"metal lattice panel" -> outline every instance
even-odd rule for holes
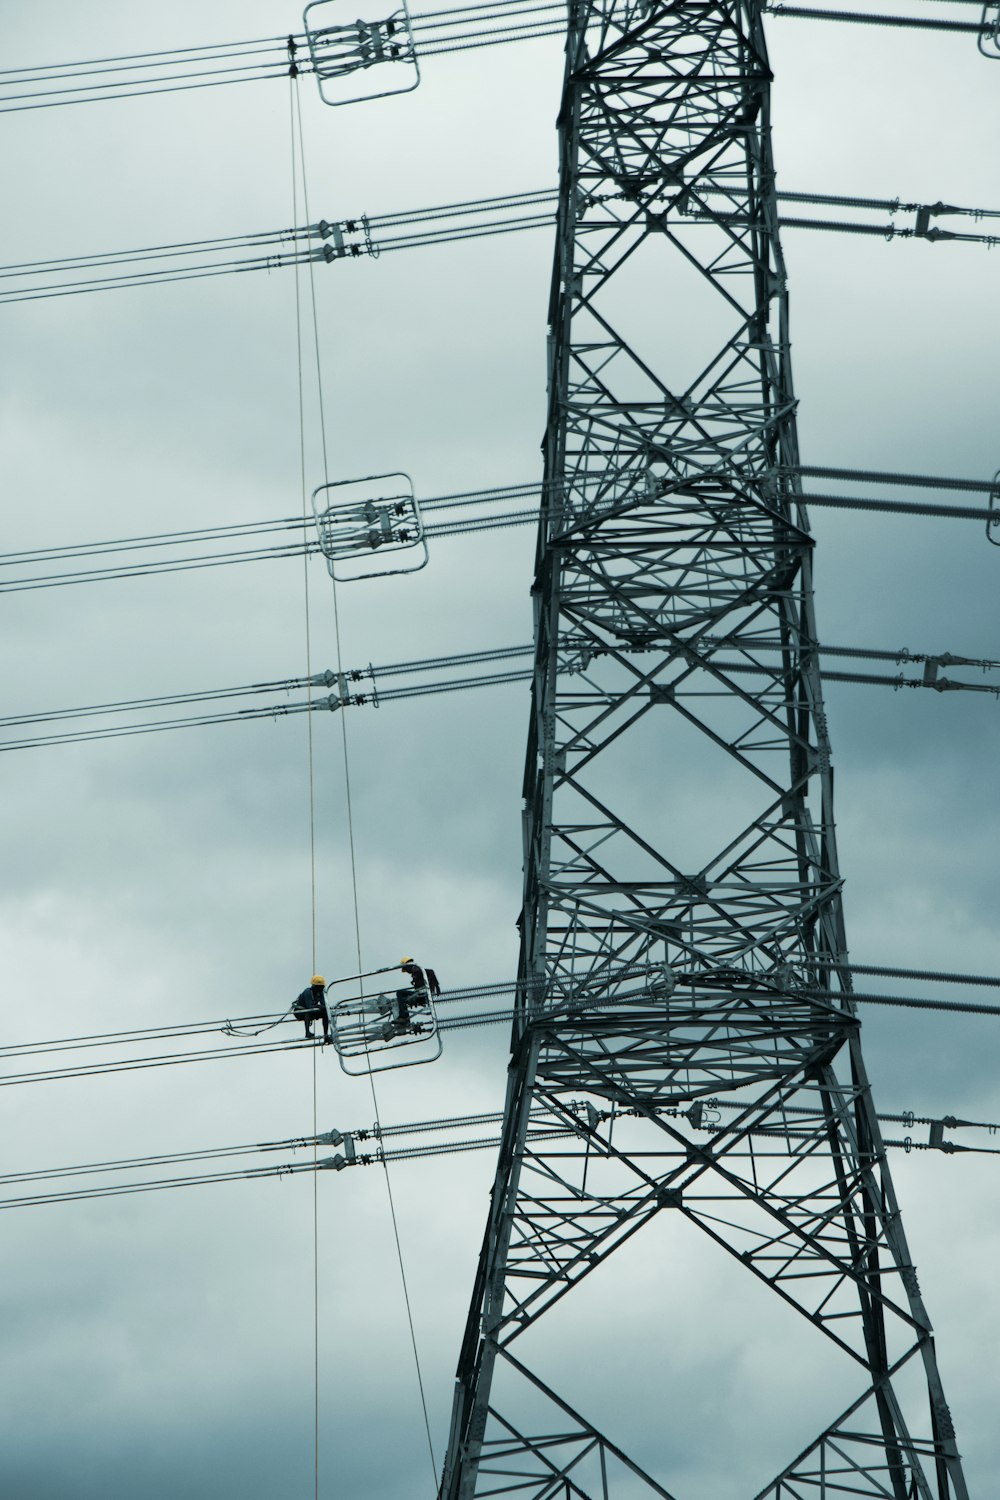
[[[964,1500],[967,1494],[935,1363],[932,1337],[887,1171],[849,994],[832,805],[832,773],[813,619],[811,537],[793,478],[799,460],[769,127],[769,70],[758,4],[624,5],[611,1],[571,6],[561,115],[561,179],[550,325],[549,413],[535,586],[536,652],[524,797],[523,1001],[516,1026],[503,1143],[458,1378],[442,1498],[669,1495],[531,1368],[535,1324],[659,1214],[678,1215],[801,1315],[846,1362],[855,1394],[763,1492],[771,1500],[843,1496]],[[529,1110],[542,1106],[564,1117],[577,1143],[530,1141]],[[637,765],[658,769],[660,795],[638,791]]]

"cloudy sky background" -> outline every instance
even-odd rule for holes
[[[0,1213],[0,1489],[27,1500],[312,1495],[312,1184],[307,1177]],[[307,735],[301,718],[5,755],[0,759],[6,856],[0,873],[5,1041],[20,1041],[282,1009],[311,971]],[[294,277],[285,271],[1,308],[4,550],[295,514],[300,507]],[[545,232],[323,267],[317,275],[332,477],[407,469],[423,496],[532,479],[539,471],[550,238]],[[997,467],[996,250],[787,233],[803,461],[990,478]],[[519,793],[528,693],[519,686],[350,713],[363,958],[372,968],[412,951],[455,986],[513,974],[520,889]],[[996,699],[843,686],[829,691],[849,937],[854,961],[1000,973]],[[284,81],[2,117],[6,263],[277,227],[292,223],[288,84]],[[608,1413],[608,1429],[686,1500],[752,1495],[831,1413],[822,1373],[783,1310],[663,1225],[608,1269],[662,1310],[641,1363],[650,1397]],[[1000,207],[1000,68],[977,55],[974,40],[772,20],[776,160],[781,188]],[[303,567],[285,562],[4,596],[4,697],[11,713],[304,674]],[[311,217],[342,218],[554,185],[561,48],[544,41],[431,62],[416,94],[350,110],[326,109],[302,79]],[[375,1168],[320,1180],[322,1494],[394,1499],[433,1492],[383,1178]],[[0,1090],[4,1171],[295,1136],[311,1130],[313,1061],[299,1054]],[[1000,555],[975,524],[816,512],[818,614],[824,642],[999,658],[996,595]],[[899,1153],[893,1165],[974,1495],[999,1491],[996,1160]],[[438,542],[425,572],[341,591],[345,667],[526,641],[533,537],[525,530]],[[492,1170],[488,1155],[396,1167],[393,1181],[438,1462]],[[258,3],[178,3],[157,14],[123,3],[7,3],[2,20],[9,66],[281,33],[301,19]],[[863,1018],[878,1107],[1000,1121],[996,1021],[870,1008]],[[442,1061],[379,1081],[384,1122],[501,1107],[507,1037],[501,1028],[449,1038]],[[339,723],[323,715],[316,726],[319,966],[330,977],[355,966]],[[569,1379],[590,1360],[635,1373],[640,1330],[620,1326],[617,1283],[596,1277],[552,1334],[551,1361]],[[320,1128],[370,1125],[372,1094],[327,1055],[317,1060]],[[332,596],[321,560],[310,564],[313,669],[334,665]],[[322,478],[318,432],[310,410],[309,482]]]

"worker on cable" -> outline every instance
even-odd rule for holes
[[[431,969],[425,970],[410,957],[403,957],[400,962],[401,971],[410,978],[412,989],[397,989],[393,1009],[394,1019],[400,1028],[407,1029],[410,1023],[410,1006],[427,1006],[430,996],[440,995],[440,986],[435,972]]]
[[[318,1019],[322,1021],[324,1045],[331,1041],[329,1015],[325,998],[325,980],[323,975],[313,974],[310,986],[302,991],[293,1003],[292,1010],[295,1018],[303,1021],[306,1039],[314,1039],[313,1022]]]
[[[440,994],[440,986],[434,970],[429,968],[425,971],[410,957],[404,957],[400,963],[400,969],[410,977],[414,991],[420,991],[429,990],[430,996],[436,996]]]

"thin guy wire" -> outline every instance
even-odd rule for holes
[[[313,1201],[313,1269],[314,1355],[313,1365],[314,1385],[314,1500],[319,1500],[320,1454],[320,1414],[319,1401],[320,1379],[319,1320],[319,1239],[318,1216],[318,1143],[315,1138],[318,1133],[317,1078],[317,1049],[312,1049],[313,1159],[312,1195]]]
[[[437,1472],[424,1385],[413,1319],[409,1292],[388,1163],[383,1161],[387,1194],[421,1403],[434,1485],[437,1486]],[[341,713],[340,718],[351,875],[356,954],[359,973],[363,970],[351,788],[349,750],[345,715]],[[329,484],[329,468],[314,269],[310,260],[309,273],[323,465],[324,485]],[[334,609],[335,645],[338,674],[342,672],[341,635],[336,581],[331,579]],[[369,1068],[368,1076],[376,1122],[381,1127],[374,1075]],[[296,94],[300,155],[305,160],[300,97]],[[303,193],[305,218],[310,219],[306,175],[303,169]]]
[[[312,973],[316,973],[317,953],[315,807],[313,708],[309,574],[309,555],[303,552],[303,577],[307,695],[307,724],[310,848],[311,927],[311,953]],[[298,382],[300,480],[303,529],[308,525],[305,431],[305,404],[303,364],[300,271],[296,264],[295,273],[296,349]],[[296,98],[296,81],[293,77],[290,81],[290,114],[291,118],[293,223],[297,216],[296,152],[294,106]]]
[[[312,1212],[313,1224],[313,1397],[314,1497],[319,1500],[320,1448],[319,1396],[319,1257],[317,1145],[315,1138],[318,1132],[317,1073],[316,1049],[312,1049],[312,1120],[313,1138]],[[311,963],[313,975],[317,972],[317,941],[314,739],[313,732],[309,568],[308,553],[303,552],[303,590],[308,713],[307,720],[310,861]],[[299,425],[300,482],[303,526],[307,525],[307,499],[305,421],[300,273],[296,263],[295,276],[295,308]],[[296,76],[292,75],[289,88],[292,194],[292,217],[294,223],[298,217],[295,101],[297,97]]]

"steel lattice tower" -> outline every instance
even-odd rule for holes
[[[669,1495],[601,1432],[601,1412],[577,1412],[531,1366],[536,1322],[659,1213],[683,1216],[812,1324],[853,1370],[854,1396],[758,1496],[963,1500],[967,1496],[928,1321],[905,1239],[864,1068],[848,974],[832,806],[832,773],[815,644],[811,540],[800,494],[785,271],[779,242],[769,124],[770,74],[758,0],[571,0],[560,122],[561,182],[550,318],[549,406],[534,595],[537,645],[525,779],[521,994],[513,1041],[503,1141],[458,1375],[441,1499]],[[576,1140],[546,1141],[530,1115],[540,1105],[564,1117]],[[639,762],[657,777],[654,801],[634,789]]]

